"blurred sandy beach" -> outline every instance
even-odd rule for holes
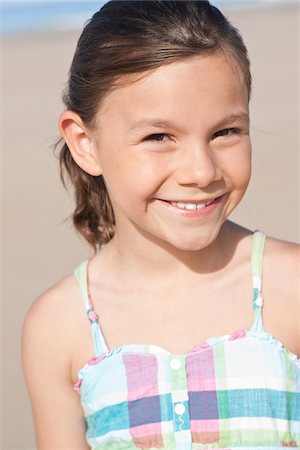
[[[57,119],[62,110],[61,93],[67,79],[67,75],[80,30],[46,31],[2,36],[1,64],[2,68],[2,183],[2,327],[3,331],[2,342],[3,363],[2,370],[2,450],[35,449],[30,406],[22,377],[20,357],[20,339],[22,323],[29,305],[43,291],[74,270],[78,263],[91,254],[91,250],[75,233],[70,222],[64,220],[72,213],[72,196],[63,189],[59,178],[58,163],[53,156],[51,147],[58,137]],[[251,131],[253,147],[253,177],[247,194],[232,219],[252,229],[260,229],[275,237],[299,242],[299,109],[299,6],[282,1],[281,5],[255,9],[223,10],[242,34],[247,45],[252,63],[253,89],[251,104]],[[45,388],[51,380],[45,380]]]

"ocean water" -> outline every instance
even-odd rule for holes
[[[49,1],[44,0],[26,1],[16,1],[12,0],[8,1],[0,1],[0,33],[4,34],[11,33],[26,32],[36,30],[63,29],[82,28],[84,24],[106,1],[99,0],[97,1],[80,1],[69,0],[61,1],[57,0]],[[268,7],[276,4],[295,3],[299,3],[300,0],[292,1],[284,0],[213,0],[211,2],[222,10],[222,7],[231,8]]]

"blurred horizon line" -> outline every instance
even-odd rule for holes
[[[21,0],[11,0],[10,2],[4,1],[0,1],[0,34],[15,34],[21,32],[26,32],[47,30],[72,29],[82,28],[85,22],[89,20],[106,2],[106,0],[91,1],[73,0],[66,0],[62,1],[56,0],[49,1],[49,0],[42,1],[38,0],[29,1]],[[282,5],[282,0],[216,0],[211,2],[220,9],[225,8],[252,9],[258,7],[268,7],[276,5]],[[300,3],[300,0],[288,0],[284,5]]]

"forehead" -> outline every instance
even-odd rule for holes
[[[169,63],[146,73],[129,75],[119,79],[115,88],[110,91],[100,106],[99,117],[110,116],[132,123],[142,116],[151,114],[155,116],[159,115],[171,118],[175,115],[191,119],[195,114],[208,115],[217,112],[216,107],[221,111],[225,109],[247,109],[248,103],[248,91],[241,71],[231,57],[221,52],[216,52],[208,54],[199,55]],[[232,111],[223,111],[227,114]]]

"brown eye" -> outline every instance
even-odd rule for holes
[[[233,134],[238,134],[238,130],[235,128],[227,128],[229,129],[224,129],[217,132],[213,134],[213,138],[215,138],[221,136],[229,136]]]
[[[145,138],[145,142],[146,141],[163,142],[164,141],[164,137],[168,137],[168,135],[166,134],[153,134]]]

